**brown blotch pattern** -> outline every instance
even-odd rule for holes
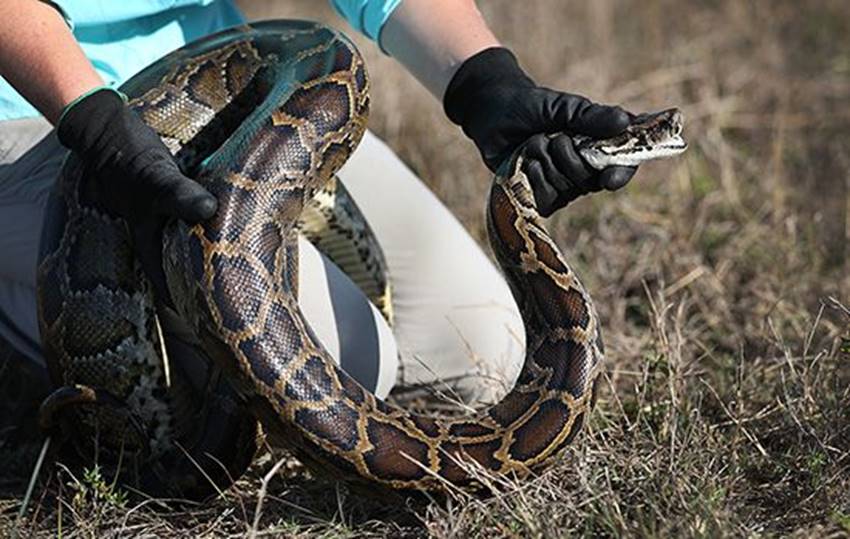
[[[304,341],[292,316],[285,306],[275,301],[270,307],[266,319],[263,334],[263,339],[272,356],[271,361],[283,363],[291,360],[303,346]]]
[[[477,437],[491,435],[494,433],[493,429],[474,422],[467,423],[458,423],[452,424],[449,430],[449,435],[454,438],[467,437]]]
[[[495,440],[478,444],[462,444],[446,443],[441,446],[439,457],[441,476],[453,482],[460,482],[468,480],[468,475],[461,465],[475,461],[487,470],[496,471],[501,467],[501,463],[494,456],[500,447],[501,441]]]
[[[414,415],[410,419],[416,427],[426,435],[430,437],[437,437],[440,433],[439,425],[435,419],[419,415]]]
[[[225,107],[230,99],[230,92],[227,87],[227,83],[225,78],[221,77],[221,66],[217,61],[209,60],[200,65],[195,73],[189,76],[188,82],[189,93],[198,101],[217,111]]]
[[[306,147],[299,136],[298,130],[295,126],[288,124],[273,125],[270,120],[263,130],[257,133],[251,142],[252,150],[241,156],[233,166],[233,171],[258,183],[274,183],[282,179],[292,176],[296,176],[298,171],[309,170],[312,160],[312,148]]]
[[[414,480],[424,477],[426,473],[423,468],[429,467],[428,454],[429,446],[412,438],[402,430],[393,425],[369,418],[367,425],[368,437],[374,448],[364,453],[363,457],[371,473],[379,478],[407,480]]]
[[[250,263],[241,257],[233,257],[221,255],[217,255],[212,258],[212,264],[215,269],[214,273],[212,294],[216,306],[220,314],[223,326],[231,331],[238,332],[255,323],[261,307],[265,300],[266,290],[261,277]]]
[[[545,274],[538,272],[527,276],[530,287],[540,311],[544,318],[551,326],[569,329],[574,327],[587,328],[590,321],[590,314],[583,296],[576,288],[565,289],[552,286],[551,279]]]
[[[534,245],[535,252],[538,258],[542,263],[555,272],[565,274],[569,271],[560,259],[558,254],[549,243],[539,236],[537,232],[531,232],[529,235]]]
[[[269,275],[275,275],[277,256],[282,244],[282,238],[279,226],[275,223],[265,223],[257,236],[253,237],[248,250],[258,258]]]
[[[525,413],[537,401],[538,397],[537,392],[525,393],[515,390],[510,393],[508,397],[488,410],[488,415],[498,424],[504,427],[509,426]]]
[[[311,402],[320,401],[324,399],[326,395],[332,395],[333,381],[325,369],[324,363],[321,358],[313,356],[309,358],[305,364],[286,381],[285,394],[290,398],[294,400]]]
[[[490,222],[495,229],[497,241],[503,244],[501,251],[502,254],[510,254],[514,262],[518,263],[520,259],[518,254],[525,250],[525,241],[513,225],[518,216],[509,199],[502,189],[498,187],[493,187],[490,197],[490,205],[488,209],[490,213]]]
[[[346,85],[333,81],[327,81],[305,88],[298,89],[281,109],[291,116],[305,120],[315,127],[320,136],[340,130],[349,120],[350,110],[350,98],[348,89]]]
[[[218,208],[213,218],[209,220],[204,229],[205,236],[211,241],[218,241],[223,238],[232,241],[237,240],[256,216],[258,200],[255,193],[225,181],[219,181],[211,184],[208,190],[218,199]]]
[[[532,417],[514,432],[514,440],[508,451],[513,459],[522,462],[537,456],[551,444],[567,423],[571,410],[562,402],[555,400],[549,400],[542,403]]]
[[[338,377],[345,393],[355,405],[360,405],[365,401],[367,392],[355,379],[343,372],[339,372]]]
[[[354,449],[359,438],[357,433],[356,424],[358,416],[357,411],[348,407],[340,402],[336,402],[323,409],[315,410],[302,408],[297,410],[295,414],[295,423],[308,432],[332,444],[343,451],[349,451]]]
[[[543,343],[535,354],[539,364],[550,370],[550,376],[546,388],[554,390],[565,389],[575,398],[580,398],[584,392],[590,372],[591,366],[588,356],[588,352],[584,346],[570,339],[553,341],[549,339]]]

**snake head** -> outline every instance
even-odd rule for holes
[[[684,122],[684,116],[678,108],[673,108],[655,113],[648,113],[636,116],[631,125],[618,135],[597,141],[586,137],[575,137],[578,151],[592,168],[600,170],[608,166],[636,166],[647,160],[675,156],[685,151],[688,146],[682,135]]]

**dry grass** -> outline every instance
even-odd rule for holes
[[[447,504],[386,504],[311,477],[292,463],[262,482],[274,463],[267,457],[219,501],[157,512],[158,501],[128,508],[107,485],[56,471],[36,493],[22,533],[52,535],[62,526],[66,536],[210,536],[246,534],[331,537],[557,537],[569,535],[704,536],[850,536],[850,367],[849,314],[839,303],[849,304],[846,254],[850,117],[850,8],[844,0],[740,2],[736,0],[597,0],[589,2],[491,0],[480,4],[496,30],[541,82],[644,111],[678,104],[686,111],[691,149],[684,159],[647,166],[623,193],[598,195],[579,202],[552,220],[551,228],[591,289],[603,319],[609,362],[601,398],[587,434],[555,467],[534,480],[503,486],[504,494],[488,499],[456,499]],[[376,104],[371,126],[409,163],[479,239],[483,239],[482,206],[489,179],[470,144],[442,118],[439,106],[396,65],[360,40],[369,55]],[[244,1],[249,14],[322,18],[341,25],[321,1]]]

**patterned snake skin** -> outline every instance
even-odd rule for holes
[[[328,183],[358,143],[364,131],[368,107],[368,79],[361,57],[344,35],[310,22],[270,21],[232,29],[184,47],[137,75],[123,87],[137,113],[160,134],[181,164],[219,199],[219,210],[211,221],[192,227],[174,221],[165,229],[163,256],[171,302],[197,338],[197,344],[223,371],[241,398],[233,400],[221,385],[211,384],[201,402],[224,400],[229,404],[206,412],[209,419],[186,421],[193,414],[173,401],[180,398],[174,363],[163,357],[161,335],[149,287],[132,256],[124,224],[99,210],[76,162],[69,163],[50,211],[39,273],[40,320],[55,382],[63,386],[43,406],[44,423],[73,421],[76,444],[99,428],[101,451],[130,447],[144,453],[143,463],[173,459],[175,445],[194,459],[212,453],[236,476],[253,447],[254,421],[245,417],[242,402],[260,420],[272,443],[290,448],[312,466],[352,481],[398,489],[435,490],[476,484],[468,462],[487,472],[523,476],[544,466],[577,436],[592,406],[603,357],[599,323],[589,296],[543,227],[517,156],[494,181],[486,212],[491,244],[522,313],[527,337],[527,357],[516,386],[502,401],[470,418],[436,419],[410,413],[377,399],[336,366],[310,329],[297,304],[297,224],[313,196]]]

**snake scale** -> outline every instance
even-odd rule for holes
[[[175,220],[163,230],[163,256],[170,306],[196,337],[195,344],[212,360],[203,386],[186,397],[188,368],[169,358],[151,289],[134,257],[125,224],[98,206],[96,188],[75,159],[70,158],[48,208],[38,277],[40,326],[56,391],[42,406],[44,425],[60,424],[78,453],[132,462],[134,483],[153,492],[169,491],[177,483],[181,493],[199,497],[208,490],[203,480],[238,477],[254,453],[257,417],[272,443],[290,448],[312,466],[352,481],[404,490],[436,490],[476,484],[473,469],[521,477],[546,465],[577,436],[592,407],[604,355],[599,324],[591,299],[542,225],[518,153],[494,180],[486,210],[490,242],[523,316],[527,340],[526,361],[514,389],[499,402],[471,417],[437,419],[408,412],[378,399],[336,366],[310,329],[297,304],[297,222],[315,194],[327,184],[360,141],[369,108],[368,79],[362,58],[348,39],[328,27],[302,21],[267,21],[227,30],[184,47],[152,65],[122,86],[134,110],[159,133],[181,165],[220,200],[216,217],[194,227]],[[618,140],[581,142],[583,156],[601,156],[602,165],[626,161],[649,149],[635,162],[681,151],[681,116],[675,110],[644,117]],[[203,458],[219,463],[215,473]]]

